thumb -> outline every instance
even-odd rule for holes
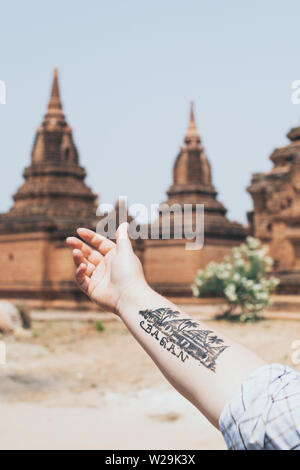
[[[116,239],[117,249],[122,250],[128,250],[132,251],[132,247],[131,242],[129,238],[128,231],[128,227],[130,225],[126,222],[122,223],[122,225],[121,223],[116,232]]]

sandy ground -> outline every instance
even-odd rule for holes
[[[0,449],[225,449],[222,437],[201,415],[195,408],[173,390],[140,347],[134,340],[119,321],[105,321],[105,331],[99,332],[94,325],[76,321],[70,322],[53,321],[49,322],[35,322],[33,326],[33,338],[16,342],[14,338],[5,338],[7,345],[7,364],[0,367]],[[299,369],[291,361],[291,343],[300,337],[300,321],[266,320],[253,325],[242,325],[210,321],[210,326],[215,327],[260,353],[268,361],[285,363]]]

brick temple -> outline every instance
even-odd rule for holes
[[[30,165],[24,171],[24,182],[13,197],[14,204],[8,213],[0,215],[0,260],[5,269],[0,271],[0,298],[30,300],[30,304],[41,307],[75,305],[79,302],[87,303],[85,296],[77,288],[74,281],[74,270],[70,252],[65,243],[66,236],[73,234],[78,226],[95,227],[97,199],[85,182],[86,171],[80,166],[78,153],[72,137],[72,129],[68,124],[63,113],[59,90],[57,69],[55,69],[51,94],[47,112],[42,123],[37,130],[33,146]]]
[[[300,127],[295,127],[288,132],[287,136],[290,141],[288,145],[275,149],[270,158],[274,166],[269,172],[254,174],[248,190],[253,200],[253,211],[248,214],[250,229],[251,233],[268,245],[270,254],[274,260],[274,274],[281,280],[277,289],[278,293],[289,294],[300,294]]]
[[[183,207],[184,204],[193,204],[193,209],[187,222],[191,229],[195,228],[195,204],[204,204],[204,247],[200,250],[186,250],[187,239],[163,239],[163,222],[165,217],[169,217],[169,212],[165,214],[164,205],[161,206],[158,220],[154,223],[159,225],[160,231],[160,236],[158,240],[151,239],[145,240],[143,259],[146,276],[153,287],[165,295],[173,297],[187,298],[191,296],[191,287],[198,269],[205,267],[211,261],[221,261],[225,255],[230,253],[232,247],[240,244],[244,241],[246,234],[245,228],[237,222],[230,222],[226,216],[227,211],[223,204],[217,199],[217,192],[212,182],[211,168],[195,124],[193,104],[191,105],[189,125],[184,140],[184,144],[180,150],[173,167],[173,183],[168,190],[166,204],[170,206],[177,205]],[[175,213],[172,220],[175,227],[177,223],[182,224],[182,216]]]
[[[198,269],[203,268],[212,260],[218,262],[236,246],[243,242],[249,232],[269,246],[270,255],[275,259],[275,273],[281,281],[277,292],[287,294],[300,294],[300,127],[293,128],[288,134],[289,144],[274,151],[270,157],[273,164],[271,171],[253,175],[249,191],[253,199],[253,211],[248,214],[249,224],[247,228],[226,218],[227,210],[217,196],[217,191],[213,184],[211,167],[195,123],[193,104],[191,104],[188,128],[173,167],[173,181],[167,192],[167,199],[160,207],[157,220],[148,226],[149,233],[155,227],[157,239],[136,240],[133,245],[144,266],[146,278],[156,290],[178,301],[192,301],[191,285]],[[48,108],[43,121],[36,133],[29,166],[24,170],[24,182],[13,197],[14,204],[6,214],[0,214],[0,260],[5,267],[0,274],[0,297],[13,301],[24,300],[32,307],[45,308],[96,308],[78,289],[74,281],[74,270],[71,251],[65,244],[65,237],[74,234],[78,225],[95,229],[100,217],[96,218],[97,197],[85,183],[86,171],[80,164],[77,150],[73,140],[72,130],[65,118],[60,97],[57,69],[55,70]],[[187,236],[177,240],[174,231],[183,224],[182,213],[169,211],[166,207],[182,208],[189,203],[192,208],[186,220],[189,233],[195,230],[196,204],[204,204],[204,247],[200,250],[186,250]],[[165,238],[165,224],[171,216],[172,229],[170,238]],[[115,210],[119,219],[120,208],[117,203]],[[126,217],[130,222],[131,218],[127,213]],[[119,188],[114,188],[117,196]]]

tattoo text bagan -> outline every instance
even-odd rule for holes
[[[161,347],[162,347],[184,362],[191,356],[213,372],[216,370],[216,358],[229,346],[223,345],[223,340],[217,337],[212,331],[201,329],[199,324],[189,319],[178,318],[181,313],[168,308],[160,308],[153,310],[148,309],[138,312],[143,318],[140,323],[140,327],[158,341]]]

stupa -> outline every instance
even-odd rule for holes
[[[49,104],[44,120],[37,130],[33,146],[30,165],[24,171],[24,182],[13,197],[14,203],[11,209],[5,214],[0,214],[0,258],[3,268],[0,272],[0,297],[15,300],[27,300],[30,304],[40,307],[63,306],[80,306],[80,302],[87,302],[86,298],[77,288],[74,281],[74,271],[71,253],[65,243],[65,237],[74,234],[77,226],[96,227],[97,197],[85,183],[86,172],[79,162],[78,152],[73,140],[72,131],[64,116],[59,91],[58,72],[55,68]]]
[[[191,287],[198,269],[205,267],[211,261],[221,261],[225,255],[229,253],[232,247],[240,244],[245,239],[246,233],[245,228],[239,223],[229,221],[226,215],[227,210],[217,197],[217,192],[212,182],[212,175],[210,163],[207,157],[196,126],[193,103],[191,103],[189,123],[184,142],[175,161],[173,169],[173,182],[167,192],[167,200],[161,205],[158,218],[153,224],[159,227],[159,236],[157,240],[153,239],[145,240],[143,259],[147,280],[160,292],[171,297],[189,298],[192,294]],[[191,209],[185,220],[185,228],[181,232],[189,236],[196,228],[195,220],[197,203],[204,205],[204,244],[200,250],[186,249],[187,238],[177,239],[173,235],[183,222],[182,211],[170,213],[169,208],[174,205],[183,209],[186,204],[191,205]],[[170,217],[172,227],[170,239],[164,239],[164,232]]]
[[[275,149],[269,158],[273,164],[272,169],[268,172],[254,174],[248,190],[252,197],[254,209],[248,215],[251,233],[262,240],[269,248],[270,255],[274,258],[274,274],[281,280],[277,288],[277,293],[290,294],[300,294],[300,127],[294,127],[286,134],[290,141],[288,145]]]

